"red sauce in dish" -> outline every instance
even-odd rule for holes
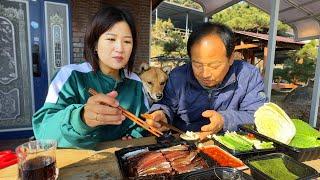
[[[244,165],[242,161],[232,156],[221,149],[217,147],[204,147],[206,148],[202,148],[201,151],[206,154],[211,158],[217,162],[220,166],[234,167],[240,167]]]
[[[249,139],[255,139],[255,135],[251,133],[248,133],[247,136]]]

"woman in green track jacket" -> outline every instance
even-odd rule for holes
[[[147,102],[142,89],[142,84],[137,75],[132,72],[136,46],[136,30],[132,18],[125,12],[114,7],[108,7],[100,10],[93,18],[87,29],[85,37],[85,58],[87,62],[80,64],[73,64],[65,66],[56,74],[50,85],[45,103],[42,108],[35,113],[32,120],[34,132],[36,139],[57,139],[59,148],[60,147],[94,148],[97,142],[119,139],[125,137],[142,137],[143,130],[130,120],[126,119],[116,107],[120,105],[131,112],[138,116],[147,110]],[[87,92],[90,87],[94,89],[100,94],[92,96]]]

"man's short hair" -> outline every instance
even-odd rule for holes
[[[214,35],[218,35],[222,40],[225,46],[227,55],[230,58],[234,50],[235,46],[234,34],[232,30],[228,26],[218,23],[214,23],[208,22],[200,25],[193,30],[193,31],[190,35],[187,44],[187,49],[188,55],[191,59],[191,49],[194,44],[199,41],[205,36],[210,34]]]

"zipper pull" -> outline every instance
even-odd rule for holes
[[[211,99],[212,95],[212,91],[210,91],[208,95],[208,98]]]
[[[117,90],[116,89],[118,85],[118,81],[116,81],[114,85],[113,90]]]

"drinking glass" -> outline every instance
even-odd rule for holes
[[[35,180],[33,179],[42,180],[55,180],[58,175],[58,170],[56,167],[56,152],[57,144],[56,140],[35,140],[24,143],[16,148],[16,153],[18,157],[18,178],[22,180]]]

